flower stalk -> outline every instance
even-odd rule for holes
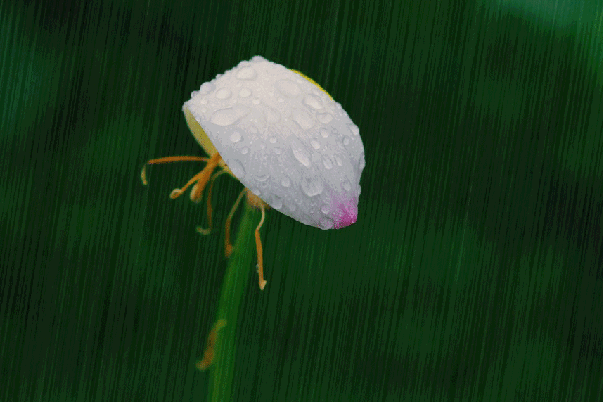
[[[233,251],[229,259],[221,292],[216,323],[219,328],[213,344],[213,360],[210,368],[211,372],[210,385],[210,400],[222,402],[232,400],[234,373],[234,368],[236,357],[236,327],[239,310],[250,274],[249,267],[253,266],[254,232],[257,224],[253,224],[258,212],[246,202],[241,220],[238,229]]]

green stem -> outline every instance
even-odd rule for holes
[[[236,329],[239,307],[243,297],[246,285],[249,280],[250,268],[253,263],[255,244],[254,233],[255,229],[254,218],[256,211],[245,202],[244,211],[238,230],[232,253],[229,259],[219,302],[217,320],[224,319],[227,325],[220,329],[214,347],[214,358],[211,368],[211,380],[210,393],[212,401],[226,402],[232,400],[232,391],[234,375],[234,368],[236,353]]]

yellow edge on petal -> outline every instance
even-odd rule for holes
[[[196,120],[188,108],[184,108],[185,117],[187,124],[193,135],[198,142],[209,156],[211,157],[218,152],[201,126]],[[218,163],[222,169],[234,177],[234,175],[223,160]]]
[[[317,83],[313,80],[302,73],[296,70],[291,70],[293,69],[289,70],[300,75],[315,85],[322,91],[326,94],[333,100],[333,99],[329,93],[325,90]]]

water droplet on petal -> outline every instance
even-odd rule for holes
[[[277,147],[273,149],[275,154],[280,155],[282,153],[282,149]]]
[[[321,128],[320,131],[321,136],[324,138],[328,138],[329,134],[328,130],[327,130],[323,128]]]
[[[319,194],[323,191],[323,185],[322,180],[318,177],[314,177],[310,178],[303,178],[301,185],[303,191],[307,196],[311,197],[315,196]]]
[[[246,174],[246,173],[245,169],[240,161],[236,159],[233,160],[232,159],[228,165],[228,166],[232,172],[239,180],[244,178]]]
[[[333,117],[332,115],[328,114],[324,113],[326,114],[320,114],[318,115],[318,119],[321,123],[326,124],[327,124],[332,121]]]
[[[358,136],[359,134],[359,128],[355,125],[350,125],[350,128],[353,134],[353,135]]]
[[[260,103],[260,100],[258,98],[254,98],[252,101],[252,103],[256,105]]]
[[[347,191],[350,191],[351,187],[350,183],[346,180],[342,183],[342,187]]]
[[[335,155],[336,162],[338,166],[342,166],[343,162],[341,158],[337,155]]]
[[[318,141],[314,140],[312,140],[311,143],[312,147],[317,150],[320,148],[320,143]]]
[[[306,150],[297,139],[293,138],[291,141],[291,149],[295,158],[303,165],[307,167],[311,165],[309,154]]]
[[[243,147],[241,150],[241,154],[245,155],[246,154],[250,151],[249,150],[247,147]]]
[[[302,129],[307,130],[314,126],[314,122],[311,116],[306,112],[302,110],[295,109],[292,113],[292,118]]]
[[[273,144],[277,142],[277,138],[275,137],[271,137],[269,140],[269,142]]]
[[[333,167],[332,161],[330,160],[329,156],[325,155],[323,155],[323,164],[326,169],[332,169]]]
[[[265,182],[269,177],[269,175],[268,174],[265,174],[261,175],[256,175],[256,180],[261,182]]]
[[[282,80],[277,81],[275,85],[278,90],[285,96],[294,97],[300,94],[301,91],[298,85],[294,82],[290,80],[286,79]]]
[[[272,201],[271,206],[276,209],[280,209],[282,207],[283,203],[281,198],[277,196],[274,196]]]
[[[288,177],[284,177],[281,181],[281,185],[284,187],[290,187],[291,183],[290,179]]]
[[[332,220],[325,217],[323,217],[319,222],[319,227],[324,230],[328,230],[333,228],[334,226],[334,224]]]
[[[255,70],[251,67],[244,67],[242,68],[241,68],[237,71],[236,76],[238,79],[245,80],[252,80],[256,78],[257,74]]]
[[[344,136],[343,143],[345,146],[349,145],[350,141],[349,137],[346,136],[345,138]]]
[[[221,88],[215,93],[216,98],[224,100],[230,97],[232,93],[231,92],[228,88]]]
[[[215,86],[214,84],[210,82],[205,82],[207,83],[203,83],[200,88],[200,94],[204,95],[214,91],[215,90]]]
[[[246,98],[250,96],[251,96],[251,91],[247,88],[242,88],[239,92],[239,96],[242,98]]]
[[[330,209],[328,205],[325,205],[321,206],[321,212],[325,214],[328,214],[330,211]]]
[[[358,160],[358,167],[359,171],[362,171],[364,169],[365,165],[364,151],[362,151]]]
[[[211,122],[219,126],[228,126],[234,124],[237,120],[246,115],[250,111],[245,107],[240,105],[236,105],[232,108],[222,109],[217,111],[213,114],[211,118]]]
[[[230,138],[231,142],[236,143],[240,141],[241,139],[241,134],[237,131],[236,131],[232,133],[229,138]]]
[[[303,102],[307,105],[314,109],[319,110],[323,108],[323,106],[320,100],[321,99],[316,96],[312,95],[306,95],[304,98]]]

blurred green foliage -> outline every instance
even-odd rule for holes
[[[0,3],[0,184],[1,257],[0,332],[2,367],[0,401],[207,400],[211,377],[194,369],[216,317],[228,262],[223,256],[223,222],[242,185],[221,177],[214,188],[214,235],[200,237],[193,228],[206,222],[204,207],[167,196],[200,169],[188,163],[149,169],[149,187],[140,185],[140,168],[148,158],[172,155],[202,155],[181,114],[181,106],[202,83],[256,54],[307,74],[329,92],[358,126],[367,152],[357,224],[341,230],[321,231],[269,210],[262,232],[267,287],[263,293],[256,288],[255,259],[243,272],[254,285],[245,287],[237,314],[232,400],[288,401],[513,400],[598,401],[603,393],[603,77],[602,5],[597,0],[560,1],[551,9],[546,2],[440,1],[362,1],[149,2],[133,4],[109,0],[53,3],[29,0]]]

